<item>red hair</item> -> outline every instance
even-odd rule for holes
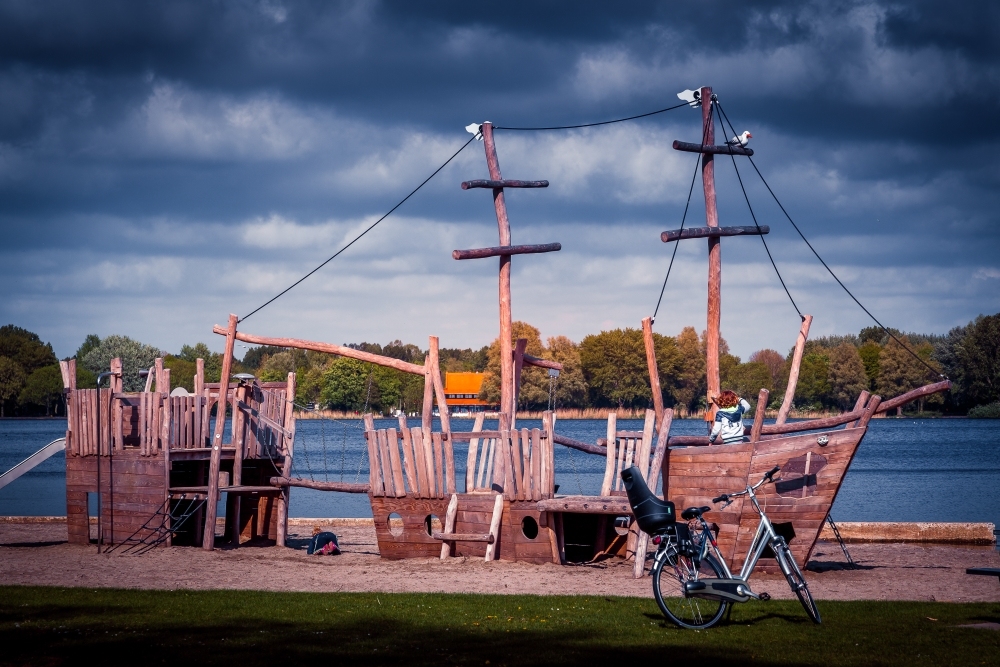
[[[739,403],[739,398],[737,394],[730,390],[724,391],[718,396],[713,399],[718,406],[722,408],[729,408],[734,407]]]

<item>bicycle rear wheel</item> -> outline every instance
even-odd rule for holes
[[[817,624],[821,623],[820,613],[812,596],[808,589],[806,582],[785,541],[781,538],[777,544],[772,545],[778,564],[791,588],[798,598],[803,607],[812,621]]]
[[[660,609],[665,616],[680,627],[692,629],[700,629],[709,628],[720,620],[728,607],[728,602],[695,597],[684,597],[684,583],[704,578],[720,578],[724,576],[722,569],[712,556],[708,556],[697,564],[689,557],[674,555],[657,559],[651,572],[653,583],[654,596]]]

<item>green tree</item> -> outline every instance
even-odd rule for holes
[[[864,364],[857,348],[850,344],[845,342],[829,351],[829,372],[830,396],[833,402],[840,408],[845,410],[852,408],[861,392],[869,388],[869,382]]]
[[[879,360],[880,370],[877,382],[878,390],[884,401],[921,386],[927,376],[927,369],[909,352],[894,340],[890,340],[883,348]],[[905,345],[910,346],[909,338],[903,337],[900,341]],[[901,415],[904,406],[899,406],[896,413]]]
[[[167,355],[163,357],[164,367],[170,370],[170,380],[171,388],[182,387],[190,393],[194,393],[194,377],[197,371],[196,363],[179,356]]]
[[[377,400],[377,387],[374,383],[372,365],[364,362],[345,357],[340,357],[333,361],[323,374],[323,389],[321,393],[322,400],[332,408],[346,410],[361,410],[365,405],[370,403],[373,396]]]
[[[880,373],[880,360],[882,349],[878,343],[869,340],[861,345],[858,349],[858,352],[863,364],[868,383],[867,389],[870,391],[875,391],[877,387],[878,377]]]
[[[973,404],[987,404],[1000,400],[1000,314],[988,316],[979,316],[968,326],[966,334],[958,348],[958,356],[969,399]]]
[[[44,407],[46,416],[51,416],[53,404],[57,406],[62,405],[63,389],[62,375],[60,368],[57,364],[36,369],[28,376],[23,387],[19,393],[18,400],[19,405]]]
[[[74,356],[76,359],[81,360],[92,350],[99,346],[101,339],[95,334],[91,334],[86,336],[85,340],[80,346]]]
[[[258,370],[257,375],[260,380],[266,382],[282,382],[287,380],[288,373],[297,372],[296,361],[293,355],[290,351],[284,351],[268,356]]]
[[[678,366],[671,383],[671,389],[675,403],[688,411],[695,411],[704,408],[705,395],[707,386],[705,357],[696,330],[692,327],[685,327],[676,338],[676,348],[678,352]],[[661,371],[661,383],[664,375]]]
[[[7,401],[11,400],[19,394],[24,384],[26,377],[24,370],[19,364],[9,357],[5,356],[0,356],[0,417],[5,416],[5,408]]]
[[[723,383],[723,389],[730,389],[755,404],[760,389],[764,388],[773,393],[773,380],[770,370],[763,362],[753,361],[737,364],[728,371],[727,379]]]
[[[619,408],[648,406],[651,396],[642,332],[636,329],[627,328],[607,331],[585,337],[580,346],[582,368],[590,390],[592,403],[596,405],[611,405]]]
[[[543,409],[548,403],[548,376],[546,370],[526,365],[522,369],[519,394],[517,398],[518,408]],[[486,367],[484,380],[480,393],[481,400],[493,404],[500,404],[500,345],[498,337],[489,347],[487,354],[488,361]],[[541,340],[539,330],[526,322],[516,321],[512,323],[512,344],[520,338],[527,339],[526,354],[542,358],[545,353]]]
[[[555,382],[554,400],[555,406],[580,408],[585,406],[587,401],[587,385],[582,368],[579,346],[565,336],[549,337],[547,341],[546,358],[562,363],[563,369]]]
[[[30,374],[35,370],[58,362],[50,344],[42,342],[37,334],[13,325],[6,325],[0,328],[0,356],[8,357],[18,364],[25,374]]]
[[[124,391],[140,391],[144,388],[145,380],[139,376],[139,371],[150,368],[161,353],[157,348],[142,343],[126,336],[112,335],[101,340],[100,344],[89,352],[83,360],[84,365],[95,374],[101,373],[110,370],[110,361],[114,358],[120,358],[122,362],[123,386]]]
[[[824,354],[813,352],[804,354],[801,363],[798,381],[796,386],[795,399],[801,405],[820,407],[829,400],[830,387],[829,382],[829,358]]]
[[[785,360],[783,356],[775,350],[771,349],[763,349],[755,352],[750,355],[748,362],[762,363],[768,370],[771,376],[771,388],[776,389],[780,383],[783,383],[784,377],[782,373]]]

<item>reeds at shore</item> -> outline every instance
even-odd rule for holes
[[[555,411],[557,420],[606,420],[611,412],[616,412],[619,419],[645,419],[645,409],[585,408],[562,408]],[[312,419],[352,420],[360,420],[363,415],[357,411],[329,410],[311,410],[309,411],[296,411],[295,415],[297,419],[307,420]],[[800,411],[792,410],[789,414],[790,419],[812,419],[839,415],[840,411]],[[701,419],[705,413],[675,409],[675,419]],[[517,415],[518,419],[541,419],[544,411],[519,411]],[[766,419],[773,419],[777,417],[778,410],[768,410],[765,414]],[[470,416],[452,414],[451,419],[474,419],[475,415]],[[486,419],[497,419],[497,412],[486,412]],[[391,418],[392,415],[375,414],[375,418]],[[419,417],[419,413],[411,416]]]

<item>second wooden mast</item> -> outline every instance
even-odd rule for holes
[[[499,256],[499,310],[500,330],[499,335],[501,375],[500,426],[501,430],[511,429],[514,424],[516,410],[519,369],[523,363],[561,370],[560,364],[523,355],[523,346],[519,346],[519,354],[515,355],[512,337],[511,288],[511,255],[559,251],[562,245],[556,243],[541,245],[511,246],[511,234],[504,194],[504,188],[548,188],[548,181],[526,181],[504,180],[501,173],[494,141],[492,123],[486,121],[480,127],[490,179],[462,182],[462,189],[479,188],[492,189],[499,234],[499,247],[468,250],[455,250],[452,254],[455,260],[482,258],[493,256]]]

